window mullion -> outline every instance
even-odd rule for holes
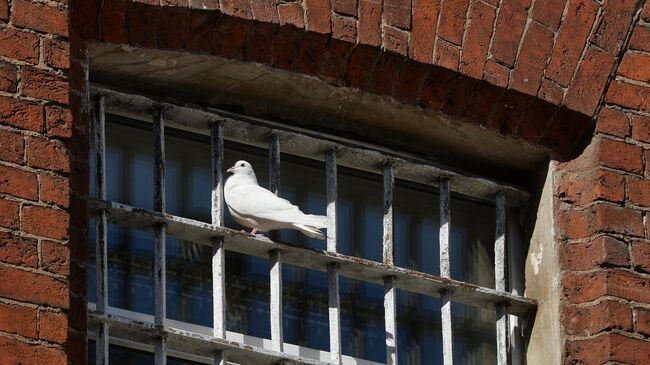
[[[440,200],[439,204],[440,214],[439,240],[440,252],[440,273],[443,278],[451,278],[450,249],[450,235],[451,231],[450,210],[450,180],[444,177],[440,182]],[[453,333],[451,303],[451,292],[447,289],[440,290],[441,302],[441,322],[443,350],[443,365],[453,365]]]
[[[102,316],[106,315],[108,308],[108,271],[107,248],[108,244],[107,239],[107,211],[103,208],[96,217],[96,282],[97,312]],[[106,151],[105,130],[105,96],[98,96],[95,103],[94,118],[94,128],[95,172],[96,191],[98,199],[103,200],[107,200],[106,177],[106,160],[105,155]],[[100,322],[97,330],[96,347],[96,363],[99,365],[108,365],[109,359],[109,330],[107,322]]]
[[[154,239],[155,237],[154,249],[154,323],[161,332],[159,337],[154,341],[155,365],[166,365],[166,340],[162,330],[164,328],[166,313],[166,276],[165,259],[166,227],[164,223],[159,223],[154,226]],[[164,116],[163,111],[159,109],[155,112],[153,123],[154,145],[154,210],[163,213],[165,212],[165,147]]]
[[[212,263],[213,303],[213,337],[220,339],[226,339],[226,299],[225,276],[225,250],[223,237],[215,237],[212,245],[213,251]],[[222,122],[216,122],[211,125],[212,179],[213,180],[211,213],[212,219],[212,224],[219,227],[224,225],[223,173],[223,157],[224,153],[223,138],[223,126]],[[226,365],[227,358],[225,351],[219,350],[215,352],[213,361],[214,365]]]
[[[388,162],[384,167],[383,180],[384,191],[383,198],[383,264],[391,267],[394,266],[394,234],[393,227],[394,219],[393,215],[394,201],[394,166],[392,162]],[[384,297],[386,344],[387,358],[387,365],[397,365],[397,340],[396,317],[396,299],[395,276],[386,276],[384,279]]]
[[[341,342],[340,313],[339,270],[337,263],[332,263],[328,265],[328,294],[330,346],[331,361],[335,364],[341,364],[342,359]],[[337,168],[336,151],[332,149],[327,151],[325,156],[326,164],[327,213],[327,251],[337,253],[336,220],[337,184]]]
[[[283,331],[282,324],[283,320],[282,291],[282,269],[281,254],[280,250],[273,250],[269,252],[270,264],[270,309],[271,339],[273,350],[283,352]],[[271,133],[269,137],[269,157],[268,161],[269,167],[269,190],[279,196],[280,192],[280,141],[278,133]],[[275,241],[278,239],[278,231],[273,231],[269,233],[270,238]]]
[[[496,194],[496,218],[495,241],[495,289],[501,292],[505,292],[506,288],[506,265],[505,261],[506,247],[506,193],[502,191]],[[497,365],[504,365],[508,364],[508,351],[507,314],[505,304],[496,304],[496,316],[497,320],[496,324],[497,336]]]

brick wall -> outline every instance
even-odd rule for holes
[[[564,351],[565,363],[650,363],[645,354],[650,354],[650,248],[647,217],[650,203],[650,9],[645,0],[307,0],[292,1],[256,0],[0,0],[0,273],[0,307],[0,363],[84,363],[86,210],[83,199],[87,190],[87,113],[82,103],[87,66],[85,50],[90,42],[102,42],[214,55],[318,77],[334,85],[356,88],[423,108],[439,111],[462,121],[545,148],[560,163],[555,178],[556,240],[561,250]]]

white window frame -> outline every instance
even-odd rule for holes
[[[218,110],[189,105],[178,105],[135,94],[129,94],[96,86],[90,86],[95,167],[96,198],[89,199],[89,207],[96,224],[96,276],[97,302],[88,305],[89,330],[88,337],[96,342],[96,364],[107,365],[109,343],[153,352],[156,365],[165,365],[167,355],[200,362],[225,365],[226,361],[247,364],[288,362],[300,364],[350,364],[369,365],[377,363],[341,355],[340,304],[338,283],[340,275],[366,282],[384,285],[384,295],[387,365],[397,365],[396,289],[440,298],[444,365],[453,364],[451,301],[496,310],[497,365],[508,365],[515,353],[521,353],[522,340],[510,335],[519,320],[531,317],[537,306],[536,301],[507,290],[506,206],[521,206],[529,200],[529,194],[517,187],[466,174],[434,164],[417,156],[316,132]],[[328,237],[326,250],[313,250],[275,242],[265,237],[254,237],[223,226],[223,139],[267,147],[269,152],[270,190],[277,194],[280,186],[280,151],[323,161],[326,166]],[[149,116],[154,132],[154,210],[133,207],[107,200],[105,172],[105,116],[108,112],[138,119]],[[213,181],[212,200],[212,223],[206,223],[165,213],[165,158],[164,129],[167,124],[211,136]],[[383,263],[337,253],[336,237],[337,165],[384,174]],[[397,267],[393,258],[393,193],[395,177],[439,187],[440,195],[440,215],[440,276]],[[212,246],[214,329],[166,319],[165,238],[167,234],[181,240]],[[146,230],[154,233],[154,316],[108,307],[107,222],[126,227]],[[450,273],[450,196],[452,192],[495,203],[495,289],[488,288],[452,279]],[[282,332],[282,263],[328,273],[330,351],[320,351],[284,343]],[[270,306],[271,340],[262,339],[226,331],[225,250],[270,259]]]

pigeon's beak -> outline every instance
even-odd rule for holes
[[[234,173],[235,171],[235,167],[237,166],[233,166],[227,169],[228,174],[229,173]]]

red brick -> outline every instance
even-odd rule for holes
[[[641,25],[637,23],[629,44],[629,49],[645,51],[650,51],[650,27]]]
[[[12,4],[12,14],[11,21],[15,26],[28,28],[43,32],[68,37],[68,11],[57,7],[39,3],[35,3],[28,0],[14,0]]]
[[[555,105],[559,105],[564,97],[564,89],[552,81],[544,77],[539,88],[538,96],[542,99],[550,103]]]
[[[40,99],[48,100],[64,104],[68,104],[69,100],[69,85],[68,80],[64,77],[44,71],[35,69],[23,69],[21,75],[22,93],[27,96]]]
[[[582,148],[580,144],[576,144],[576,140],[582,140],[587,137],[593,127],[593,123],[592,119],[585,115],[565,108],[561,108],[557,112],[548,126],[540,143],[558,153],[568,155]]]
[[[332,0],[332,10],[338,13],[344,14],[352,16],[357,16],[357,0]]]
[[[650,242],[638,240],[631,243],[631,248],[632,264],[635,269],[642,271],[647,273],[650,272]]]
[[[565,87],[568,86],[577,66],[596,17],[599,8],[598,4],[591,0],[570,0],[568,11],[556,37],[555,45],[552,53],[551,60],[546,71],[546,77],[551,79],[560,85]]]
[[[483,79],[497,86],[503,87],[505,88],[508,84],[509,80],[509,76],[510,70],[506,67],[498,63],[491,59],[486,61],[483,77]]]
[[[185,39],[186,47],[188,51],[200,53],[207,53],[212,50],[215,33],[215,29],[217,28],[217,23],[219,19],[218,14],[201,12],[201,13],[192,15],[186,20]]]
[[[641,147],[614,140],[604,138],[600,140],[599,158],[602,164],[602,165],[635,173],[640,173],[643,171],[642,154],[642,149]]]
[[[188,7],[189,5],[189,0],[161,0],[161,5],[164,7]],[[156,2],[151,4],[156,5]],[[151,1],[153,0],[148,0]]]
[[[46,64],[52,67],[62,69],[68,69],[70,66],[70,55],[69,42],[45,38],[43,41],[43,57]]]
[[[36,174],[32,172],[24,171],[16,168],[0,165],[0,193],[2,193],[30,200],[37,200],[38,190]]]
[[[277,8],[278,9],[280,24],[283,25],[290,24],[295,26],[299,28],[304,28],[304,17],[303,8],[300,3],[287,3],[285,4],[279,4]]]
[[[304,34],[300,41],[297,65],[297,70],[302,73],[308,75],[317,75],[320,70],[328,39],[325,35],[310,32],[305,34]]]
[[[547,28],[535,22],[531,22],[523,39],[519,56],[515,66],[511,75],[509,87],[522,92],[532,95],[537,95],[541,83],[545,65],[552,48],[554,33]]]
[[[44,310],[40,310],[40,315],[39,338],[46,341],[59,344],[63,344],[67,341],[68,335],[68,323],[66,315],[62,313],[58,313]]]
[[[650,57],[646,54],[628,51],[626,52],[618,69],[618,74],[631,79],[646,82],[650,82]]]
[[[279,23],[278,14],[275,0],[258,0],[254,1],[251,1],[251,11],[253,19],[257,20],[261,22],[266,22]]]
[[[650,299],[650,291],[648,287],[650,284],[650,279],[643,275],[627,271],[616,269],[577,273],[575,272],[565,274],[562,280],[563,294],[565,298],[571,303],[582,303],[591,301],[607,295],[635,301],[646,302]]]
[[[185,46],[185,36],[184,31],[186,27],[186,20],[189,16],[189,9],[185,7],[170,7],[168,6],[159,8],[156,31],[156,43],[158,48],[177,50],[183,49]]]
[[[600,17],[600,21],[590,41],[595,45],[599,46],[611,55],[616,55],[620,50],[631,24],[633,16],[637,9],[638,0],[621,0],[617,1],[606,1],[603,6],[603,10]]]
[[[0,29],[0,55],[9,58],[34,64],[38,63],[39,59],[39,40],[37,35],[31,33],[18,31],[13,29],[8,29]]]
[[[355,19],[350,17],[341,16],[335,15],[332,16],[332,35],[335,39],[339,39],[348,42],[352,43],[356,43],[357,35],[357,24]]]
[[[128,41],[127,14],[132,2],[129,0],[114,0],[116,1],[103,2],[100,12],[99,20],[101,27],[102,36],[105,41],[118,44],[123,44]]]
[[[128,40],[129,44],[143,47],[154,48],[156,44],[156,38],[155,40],[157,22],[160,8],[161,7],[135,2],[131,5],[127,18]]]
[[[0,96],[0,124],[7,124],[18,128],[41,132],[43,128],[43,108],[44,107],[20,100],[8,97]]]
[[[457,71],[459,66],[460,49],[452,44],[439,39],[436,42],[436,48],[434,58],[434,64],[435,64],[453,71]]]
[[[461,45],[465,28],[466,15],[469,4],[469,0],[441,0],[440,5],[440,16],[437,33],[438,37],[442,38],[456,45]]]
[[[256,62],[270,65],[272,64],[273,49],[273,38],[279,28],[277,24],[269,23],[256,23],[253,31],[249,35],[247,40],[246,55],[247,62],[248,61]]]
[[[645,170],[645,176],[648,178],[650,178],[650,149],[644,151]]]
[[[404,103],[410,104],[414,104],[422,88],[427,75],[429,71],[430,66],[422,63],[409,60],[406,63],[400,74],[395,94],[394,97]]]
[[[359,43],[375,46],[381,45],[381,22],[382,14],[381,3],[374,0],[359,0],[359,28],[358,33]]]
[[[70,275],[70,253],[68,247],[56,242],[47,241],[43,241],[41,245],[42,265],[43,270],[62,275]]]
[[[558,1],[536,1],[531,13],[531,18],[550,28],[555,31],[557,30],[560,24],[561,19],[563,11],[565,7],[565,0]]]
[[[5,20],[5,21],[9,19],[9,7],[8,0],[0,0],[0,20]]]
[[[30,166],[57,172],[62,172],[66,173],[70,171],[70,163],[67,149],[63,143],[57,140],[53,140],[37,137],[29,137],[27,145],[27,162]]]
[[[635,308],[634,310],[635,324],[636,322],[635,328],[638,333],[648,336],[650,336],[650,310],[643,308]]]
[[[0,331],[15,334],[26,337],[33,338],[37,338],[37,313],[36,309],[22,306],[0,303]]]
[[[226,16],[222,16],[219,22],[216,36],[215,49],[219,56],[240,60],[244,60],[244,51],[246,38],[253,28],[252,23],[243,19],[230,17]]]
[[[68,361],[65,353],[62,349],[31,344],[21,342],[15,339],[4,337],[0,337],[0,351],[3,355],[2,364],[40,365],[44,364],[53,365],[67,365]]]
[[[611,83],[606,96],[606,101],[626,108],[639,110],[642,111],[650,111],[650,87],[647,87],[631,84],[621,80],[615,80]]]
[[[275,36],[273,47],[273,63],[274,67],[281,69],[292,71],[295,69],[298,57],[298,48],[296,45],[300,43],[302,33],[297,31],[294,27],[280,27],[279,31]]]
[[[408,52],[409,36],[408,32],[396,28],[388,27],[384,27],[383,46],[385,50],[406,56]]]
[[[352,51],[347,68],[346,77],[347,85],[355,88],[364,89],[366,88],[369,81],[370,75],[373,68],[379,57],[379,53],[376,48],[362,45],[359,45]]]
[[[69,206],[69,193],[70,195],[68,180],[65,178],[55,176],[45,175],[40,175],[40,199],[46,203],[51,204],[55,204],[64,208]]]
[[[472,2],[469,18],[469,24],[463,45],[463,49],[460,67],[460,72],[477,79],[481,79],[483,75],[486,57],[490,42],[494,20],[496,15],[495,9],[481,2]]]
[[[319,33],[330,33],[330,4],[329,0],[304,0],[305,7],[306,27],[307,31],[313,31]]]
[[[63,210],[46,207],[34,206],[24,206],[22,210],[22,220],[21,229],[28,233],[55,239],[65,240],[68,238],[69,220],[69,214]]]
[[[72,135],[72,116],[69,109],[55,106],[45,106],[45,116],[46,132],[49,136],[65,138],[70,138]]]
[[[570,108],[591,116],[596,109],[600,101],[602,93],[609,78],[609,72],[604,72],[611,69],[615,62],[613,57],[595,47],[590,46],[587,51],[575,77],[568,89],[564,103]]]
[[[418,100],[420,106],[434,110],[438,110],[443,107],[443,103],[449,91],[450,86],[453,80],[458,77],[456,73],[450,71],[439,67],[433,67],[431,70],[423,87]]]
[[[411,37],[409,55],[415,60],[425,63],[432,63],[434,44],[436,34],[435,32],[438,16],[439,9],[438,2],[426,0],[413,0],[413,16]]]
[[[560,263],[563,270],[586,271],[599,267],[622,266],[629,266],[630,262],[627,245],[623,242],[609,236],[600,236],[585,242],[570,244],[566,243],[560,246]]]
[[[579,239],[586,238],[601,233],[616,233],[631,236],[644,237],[643,216],[640,212],[630,208],[626,208],[605,204],[598,204],[581,210],[567,211],[560,212],[558,215],[558,227],[561,235],[568,239]]]
[[[487,124],[488,128],[496,130],[501,134],[507,136],[512,134],[519,129],[519,125],[525,112],[532,100],[532,98],[518,92],[511,90],[507,90],[499,100],[494,111],[491,116]]]
[[[580,307],[573,305],[565,305],[562,309],[562,324],[567,334],[578,336],[591,336],[607,330],[615,329],[628,330],[632,330],[632,316],[631,309],[628,304],[613,300],[605,300],[595,305],[587,307]]]
[[[32,239],[19,237],[6,232],[0,232],[0,261],[16,265],[35,268],[37,266],[38,262],[37,241]]]
[[[0,267],[0,273],[3,279],[0,283],[0,296],[20,301],[43,305],[48,305],[64,309],[68,308],[69,301],[68,288],[66,284],[62,281],[49,276],[30,272],[8,267]],[[23,290],[28,287],[31,290]]]
[[[579,205],[587,204],[597,200],[602,200],[619,203],[624,202],[625,192],[625,180],[624,175],[610,171],[598,169],[587,173],[568,173],[563,176],[561,184],[558,188],[559,198],[564,202]]]
[[[442,112],[448,115],[460,118],[464,116],[471,104],[473,95],[478,85],[475,79],[462,75],[457,79],[449,86],[451,87],[443,104]]]
[[[501,88],[486,82],[481,82],[478,86],[471,104],[473,106],[467,110],[465,115],[466,119],[475,124],[486,126],[489,121],[489,118],[497,107],[499,99],[501,98],[504,93],[504,89]]]
[[[624,138],[628,136],[630,132],[630,124],[628,116],[621,111],[614,109],[606,108],[602,108],[599,113],[596,125],[596,132],[613,135],[622,138]]]
[[[190,0],[188,5],[192,8],[206,10],[216,10],[220,9],[220,7],[219,0]],[[259,1],[252,2],[255,3],[262,2],[262,0],[257,0]]]
[[[322,57],[322,61],[319,74],[320,78],[332,84],[332,85],[341,86],[345,85],[345,76],[348,63],[348,58],[355,44],[336,39],[330,39],[326,46],[325,51]]]
[[[384,24],[386,24],[404,29],[410,29],[411,25],[411,0],[383,0],[383,20]]]
[[[16,92],[17,86],[17,71],[16,67],[8,63],[0,62],[0,90],[12,93]]]
[[[252,19],[251,6],[252,1],[246,0],[221,0],[221,8],[224,13],[230,15],[240,18],[247,19]]]
[[[627,182],[628,198],[629,202],[636,206],[646,207],[650,207],[650,180],[646,180],[630,176],[627,178]]]
[[[564,364],[597,364],[612,363],[609,361],[616,361],[629,364],[646,364],[650,363],[650,342],[626,336],[616,333],[606,333],[594,338],[568,341],[565,346],[565,355]]]
[[[391,53],[382,53],[374,67],[368,89],[375,94],[392,95],[394,88],[397,83],[397,78],[404,62],[404,58]]]
[[[547,103],[540,99],[534,98],[525,111],[518,129],[517,135],[525,140],[536,144],[543,136],[544,132],[555,113],[556,112],[555,107]]]
[[[493,58],[509,66],[513,66],[517,53],[520,41],[526,22],[530,5],[530,0],[523,0],[519,1],[506,1],[502,2],[501,8],[497,19],[493,43],[491,49],[491,53]]]
[[[3,227],[13,229],[17,229],[19,226],[19,203],[12,201],[8,201],[0,198],[0,227]]]
[[[642,10],[640,15],[642,20],[643,19],[646,22],[650,22],[650,5],[646,2]]]
[[[632,115],[632,138],[639,141],[650,143],[650,117],[637,115]]]
[[[0,130],[0,160],[21,164],[23,163],[24,153],[24,140],[21,134],[8,131],[4,130]]]

